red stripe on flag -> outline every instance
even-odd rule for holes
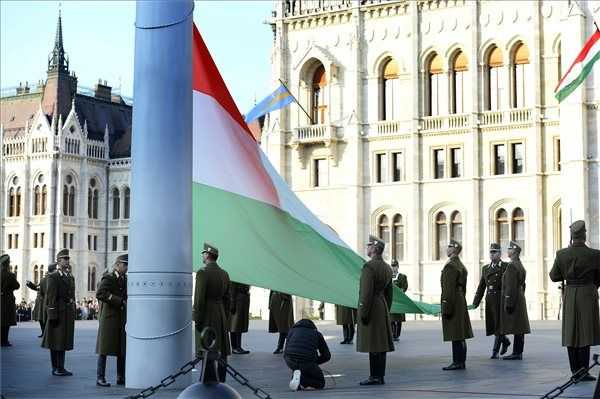
[[[600,30],[596,29],[595,33],[590,37],[576,58],[563,76],[558,83],[554,91],[556,92],[557,90],[576,64],[583,61],[587,55],[592,46],[600,39]]]
[[[193,24],[192,73],[193,73],[192,86],[193,90],[199,91],[214,98],[232,117],[256,142],[256,140],[254,136],[249,129],[230,94],[225,83],[222,78],[218,69],[195,24]]]

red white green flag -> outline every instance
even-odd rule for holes
[[[583,83],[591,71],[595,63],[600,57],[600,31],[596,29],[595,33],[589,38],[576,58],[559,82],[555,90],[555,96],[558,101],[561,102],[573,92],[578,87]]]
[[[272,289],[307,298],[353,307],[357,307],[359,278],[364,260],[343,242],[333,230],[318,219],[297,197],[271,164],[250,132],[230,94],[199,32],[194,25],[193,40],[193,237],[194,246],[193,259],[195,270],[201,266],[200,254],[203,242],[208,242],[220,249],[219,263],[229,274],[232,280],[255,286]],[[431,305],[413,301],[395,287],[393,308],[396,312],[411,313],[439,313],[439,305]],[[247,73],[241,64],[239,73]]]

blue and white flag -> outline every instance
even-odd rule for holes
[[[268,113],[282,108],[289,104],[295,100],[294,96],[289,92],[285,86],[282,83],[274,92],[270,94],[259,103],[251,110],[247,114],[245,117],[245,122],[248,123]]]

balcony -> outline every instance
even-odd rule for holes
[[[453,115],[435,116],[426,117],[422,118],[421,129],[422,132],[438,132],[453,131],[467,129],[471,126],[471,118],[470,114],[451,114]]]
[[[410,134],[411,128],[411,121],[409,120],[404,121],[396,120],[390,121],[380,121],[373,124],[373,128],[374,130],[372,135],[379,136],[394,136],[406,134]]]
[[[298,127],[294,129],[291,144],[292,148],[296,150],[304,168],[306,167],[303,148],[305,145],[322,144],[330,150],[330,158],[332,159],[334,166],[337,165],[337,143],[339,139],[337,134],[337,130],[336,126],[325,124],[320,124],[318,125],[313,125]]]
[[[479,124],[482,127],[502,127],[527,126],[533,124],[533,117],[532,108],[519,108],[515,109],[498,111],[485,111],[480,115]]]

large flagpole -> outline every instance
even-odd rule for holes
[[[132,209],[130,225],[130,240],[128,285],[126,387],[141,388],[157,384],[192,358],[191,298],[192,290],[192,58],[192,14],[194,5],[192,0],[155,1],[137,1],[134,70],[134,99],[132,145]],[[179,378],[174,387],[184,387],[190,384],[192,378],[189,374]]]

